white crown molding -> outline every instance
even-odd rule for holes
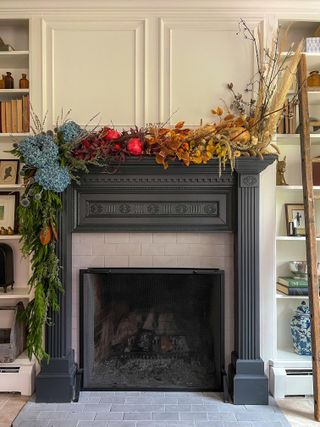
[[[319,0],[270,0],[266,2],[262,0],[177,0],[1,0],[0,5],[0,11],[4,13],[21,12],[37,14],[46,13],[56,13],[60,11],[75,13],[91,12],[107,10],[108,11],[137,12],[141,11],[166,12],[193,12],[213,11],[228,14],[236,14],[243,13],[251,15],[260,14],[295,14],[302,11],[304,16],[308,15],[313,16],[315,21],[317,18],[317,12],[320,13],[320,4]]]

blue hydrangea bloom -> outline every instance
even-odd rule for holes
[[[58,131],[62,133],[63,137],[64,143],[70,143],[74,140],[78,138],[82,131],[82,129],[78,124],[73,121],[69,121],[60,126],[58,130]]]
[[[39,168],[36,173],[34,178],[36,182],[46,190],[55,191],[53,192],[59,193],[63,192],[69,185],[71,182],[67,167],[62,167],[57,163],[48,166],[44,168]]]
[[[59,153],[59,149],[57,145],[56,145],[52,136],[45,134],[38,134],[40,135],[31,136],[24,138],[19,144],[18,148],[23,157],[26,164],[30,166],[38,168],[50,165],[57,161]]]

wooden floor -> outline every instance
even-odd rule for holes
[[[0,427],[10,427],[13,421],[16,417],[20,411],[29,399],[28,397],[21,396],[20,393],[0,393]]]
[[[319,427],[320,423],[315,421],[313,415],[313,398],[295,397],[286,397],[288,398],[276,400],[276,402],[288,420],[292,427]]]

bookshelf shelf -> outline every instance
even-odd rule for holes
[[[14,235],[0,235],[0,240],[19,240],[21,239],[21,235],[16,234]]]
[[[320,87],[318,87],[315,89],[308,88],[310,89],[307,91],[309,99],[309,103],[310,105],[319,104],[320,102]],[[288,94],[289,97],[296,94],[297,93],[293,91],[289,91]]]
[[[4,137],[6,138],[11,137],[24,137],[32,134],[29,132],[27,133],[0,133],[0,139],[1,137],[5,138]]]
[[[299,145],[300,143],[300,134],[277,134],[275,140],[275,142],[279,145]],[[320,134],[311,134],[310,137],[311,141],[313,145],[320,145]]]
[[[289,369],[292,368],[312,368],[312,363],[311,356],[301,356],[294,352],[293,348],[289,347],[279,347],[277,350],[277,355],[276,360],[271,362],[271,365],[275,367],[284,367]]]
[[[3,94],[27,94],[29,93],[29,89],[0,89],[0,95]]]
[[[288,295],[277,292],[276,295],[277,300],[300,300],[307,299],[310,297],[308,296],[292,295]]]
[[[9,185],[4,184],[0,184],[0,191],[11,190],[19,190],[24,188],[24,185],[22,184],[10,184],[12,185],[8,184]]]
[[[25,300],[30,301],[34,299],[34,292],[30,292],[30,288],[29,287],[25,287],[21,288],[15,287],[17,288],[10,289],[8,288],[6,293],[4,293],[1,289],[0,292],[0,301],[5,300],[13,300],[11,299],[18,300]]]
[[[276,240],[279,241],[305,241],[305,237],[303,236],[283,236],[279,235],[281,236],[276,236]],[[320,237],[317,237],[316,241],[320,241]]]
[[[276,186],[277,191],[302,191],[303,189],[302,185],[280,185]],[[315,191],[320,191],[320,186],[314,186],[313,189]]]
[[[311,71],[316,70],[320,68],[320,52],[302,52],[305,54],[307,61],[307,67],[309,71]],[[282,52],[281,55],[284,56],[288,55],[288,52]]]

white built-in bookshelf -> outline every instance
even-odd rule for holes
[[[276,228],[275,232],[276,262],[275,270],[274,299],[276,321],[274,328],[274,345],[273,358],[270,362],[271,391],[277,398],[292,394],[312,394],[312,383],[310,379],[312,365],[311,357],[298,355],[294,350],[291,335],[290,322],[298,306],[303,301],[308,302],[308,296],[289,296],[276,291],[276,284],[278,276],[290,276],[289,261],[306,260],[305,245],[305,236],[288,236],[286,226],[285,203],[298,204],[303,203],[303,193],[301,175],[300,134],[294,133],[288,134],[277,134],[275,140],[281,151],[280,159],[286,157],[287,169],[285,175],[288,186],[276,186],[275,190],[276,204]],[[303,21],[294,23],[287,42],[288,46],[293,42],[297,43],[301,38],[312,35],[320,23]],[[309,110],[310,118],[320,120],[320,88],[316,90],[308,90]],[[308,72],[320,69],[320,53],[306,53]],[[311,137],[312,149],[312,157],[320,156],[320,133],[312,133]],[[318,250],[320,250],[320,200],[316,198],[317,233]],[[290,370],[301,370],[301,374],[295,380],[295,386],[291,387]],[[320,186],[314,186],[315,195],[319,196]],[[280,23],[284,29],[291,23],[284,21]],[[294,125],[298,126],[298,114]]]
[[[0,88],[0,138],[7,140],[13,137],[19,138],[29,133],[30,116],[29,112],[30,98],[30,88],[19,88],[19,81],[24,73],[27,77],[30,83],[30,77],[29,73],[30,69],[29,36],[29,20],[25,19],[0,19],[1,33],[1,37],[5,44],[9,44],[15,50],[4,51],[0,51],[0,79],[9,71],[14,79],[14,88]]]
[[[0,89],[0,159],[10,159],[14,156],[9,152],[14,142],[19,141],[30,132],[2,132],[1,121],[1,103],[7,101],[20,99],[24,96],[31,96],[30,81],[31,81],[29,73],[30,67],[29,32],[30,23],[29,19],[6,19],[0,18],[1,37],[6,44],[10,44],[15,50],[5,51],[0,51],[0,77],[7,72],[11,72],[14,79],[14,89]],[[13,290],[9,289],[6,294],[0,286],[0,304],[12,304],[20,300],[26,303],[34,296],[29,293],[29,289],[27,283],[30,276],[30,261],[21,257],[21,250],[20,235],[0,235],[0,242],[11,246],[14,253],[14,278],[15,282]],[[0,192],[5,193],[22,192],[24,187],[20,178],[17,184],[0,185]],[[19,89],[19,81],[23,73],[26,74],[29,81],[29,88],[23,89]]]

